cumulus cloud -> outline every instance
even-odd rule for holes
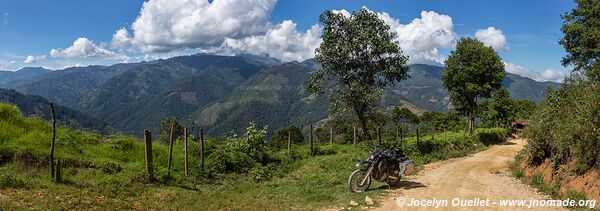
[[[409,55],[411,64],[412,63],[440,64],[444,59],[438,54],[438,48],[451,48],[454,44],[457,38],[456,34],[453,30],[453,22],[451,17],[447,15],[442,15],[432,11],[422,11],[420,15],[422,17],[413,19],[410,23],[402,24],[399,20],[392,17],[387,13],[378,13],[378,16],[385,22],[390,25],[392,31],[397,32],[397,37],[396,39],[404,52]]]
[[[126,59],[126,56],[116,53],[99,46],[95,44],[91,41],[84,37],[76,39],[72,45],[64,49],[53,49],[49,52],[52,57],[70,58],[97,58],[120,59],[118,60]]]
[[[27,64],[30,64],[35,63],[39,61],[41,61],[45,59],[46,59],[46,55],[36,56],[31,55],[27,56],[23,62]]]
[[[494,27],[489,27],[485,29],[480,29],[476,31],[475,36],[476,39],[491,47],[496,50],[500,50],[505,51],[509,49],[506,45],[506,38],[501,30],[497,29]]]
[[[562,82],[564,78],[567,75],[563,71],[554,69],[547,69],[541,72],[537,72],[515,64],[508,62],[504,62],[505,66],[505,70],[510,73],[521,75],[521,76],[530,78],[537,81],[547,81]]]
[[[450,48],[454,46],[457,36],[453,29],[453,22],[450,16],[437,13],[433,11],[422,11],[419,18],[415,18],[409,23],[403,24],[397,19],[391,16],[387,12],[376,13],[386,24],[390,25],[390,29],[397,34],[396,40],[405,54],[409,56],[409,63],[415,63],[432,64],[439,65],[445,60],[439,53],[438,48]],[[341,14],[348,17],[351,13],[344,9],[339,10],[332,10],[332,12]]]
[[[251,36],[264,34],[269,28],[268,20],[275,4],[276,0],[215,0],[211,2],[207,1],[185,0],[151,0],[144,3],[139,15],[132,25],[133,34],[131,38],[126,30],[120,29],[113,35],[113,43],[117,46],[130,42],[134,44],[144,52],[156,52],[190,48],[203,48],[220,46],[226,38],[239,39]]]
[[[132,39],[129,34],[129,33],[126,28],[121,28],[114,33],[111,42],[111,46],[114,48],[123,50],[127,50],[131,51],[135,49],[131,48],[133,47]]]
[[[267,31],[265,35],[248,37],[241,39],[236,39],[226,38],[225,40],[224,47],[232,50],[255,54],[260,54],[264,53],[268,54],[272,57],[285,61],[289,61],[296,60],[300,61],[314,57],[314,50],[320,45],[321,41],[320,35],[321,35],[322,28],[317,25],[313,25],[310,29],[303,33],[299,32],[296,28],[296,24],[290,20],[286,20]]]

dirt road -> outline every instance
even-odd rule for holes
[[[392,190],[390,195],[382,201],[382,206],[377,210],[412,210],[417,209],[429,210],[435,207],[435,205],[428,207],[423,206],[415,207],[416,200],[423,203],[431,203],[440,205],[438,209],[445,210],[454,210],[458,209],[467,210],[477,209],[486,210],[563,210],[559,207],[540,207],[500,206],[501,200],[509,199],[524,200],[537,199],[551,199],[547,196],[539,194],[532,188],[521,183],[510,175],[509,164],[517,152],[523,148],[526,143],[523,139],[514,139],[504,144],[493,146],[489,149],[467,157],[438,162],[427,165],[417,175],[407,177],[398,189]],[[460,206],[460,202],[466,205],[471,199],[472,203],[479,203],[484,206]],[[457,202],[459,207],[452,204]],[[489,198],[489,202],[484,201]],[[446,199],[446,205],[443,204]],[[428,200],[433,202],[422,201]]]

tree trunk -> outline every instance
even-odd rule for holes
[[[359,137],[360,141],[364,141],[369,140],[371,139],[369,131],[367,125],[366,118],[365,118],[363,113],[361,112],[357,112],[358,122],[361,129],[361,134]]]

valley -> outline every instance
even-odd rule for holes
[[[18,78],[0,84],[3,89],[13,89],[20,93],[40,96],[56,103],[84,113],[109,125],[120,132],[137,136],[141,136],[143,129],[159,130],[161,120],[173,116],[195,129],[204,128],[209,135],[217,136],[232,131],[240,134],[247,122],[254,121],[258,124],[269,127],[269,136],[279,129],[291,125],[299,125],[304,132],[308,132],[308,126],[328,117],[329,102],[323,97],[315,97],[306,92],[304,83],[311,71],[318,66],[312,59],[301,62],[282,62],[272,58],[248,55],[230,56],[221,56],[205,54],[197,54],[149,62],[116,64],[109,66],[76,67],[53,71],[48,70],[30,77]],[[446,112],[451,106],[448,95],[442,86],[441,73],[445,68],[436,66],[416,64],[410,66],[410,79],[401,82],[388,87],[380,102],[383,107],[388,109],[403,104],[417,109]],[[503,84],[515,99],[525,99],[537,102],[546,96],[546,87],[559,87],[561,84],[550,82],[538,82],[531,79],[508,73]],[[3,101],[19,104],[19,99],[13,98]]]

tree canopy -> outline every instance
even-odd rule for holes
[[[504,66],[500,58],[494,50],[490,47],[486,46],[481,42],[475,39],[469,38],[461,38],[458,42],[455,50],[451,51],[449,56],[445,63],[446,68],[442,75],[443,85],[448,90],[452,104],[456,110],[468,115],[469,119],[469,129],[471,134],[473,133],[475,114],[478,104],[478,98],[489,98],[494,90],[500,88],[505,75]]]
[[[398,44],[394,39],[396,35],[385,22],[372,12],[364,8],[349,15],[333,11],[326,11],[321,14],[320,21],[324,26],[322,37],[323,41],[316,50],[315,60],[320,63],[320,68],[312,72],[307,83],[307,91],[316,94],[326,94],[331,103],[334,113],[342,113],[351,109],[356,115],[361,129],[360,139],[370,139],[367,123],[373,115],[377,100],[381,97],[384,87],[390,83],[396,82],[408,78],[408,69],[405,65],[408,59],[402,52]]]
[[[575,0],[577,6],[569,13],[562,15],[564,22],[561,29],[565,36],[558,42],[563,45],[568,54],[562,60],[563,66],[573,66],[574,70],[583,72],[590,80],[600,82],[600,65],[599,61],[600,55],[600,0]]]

